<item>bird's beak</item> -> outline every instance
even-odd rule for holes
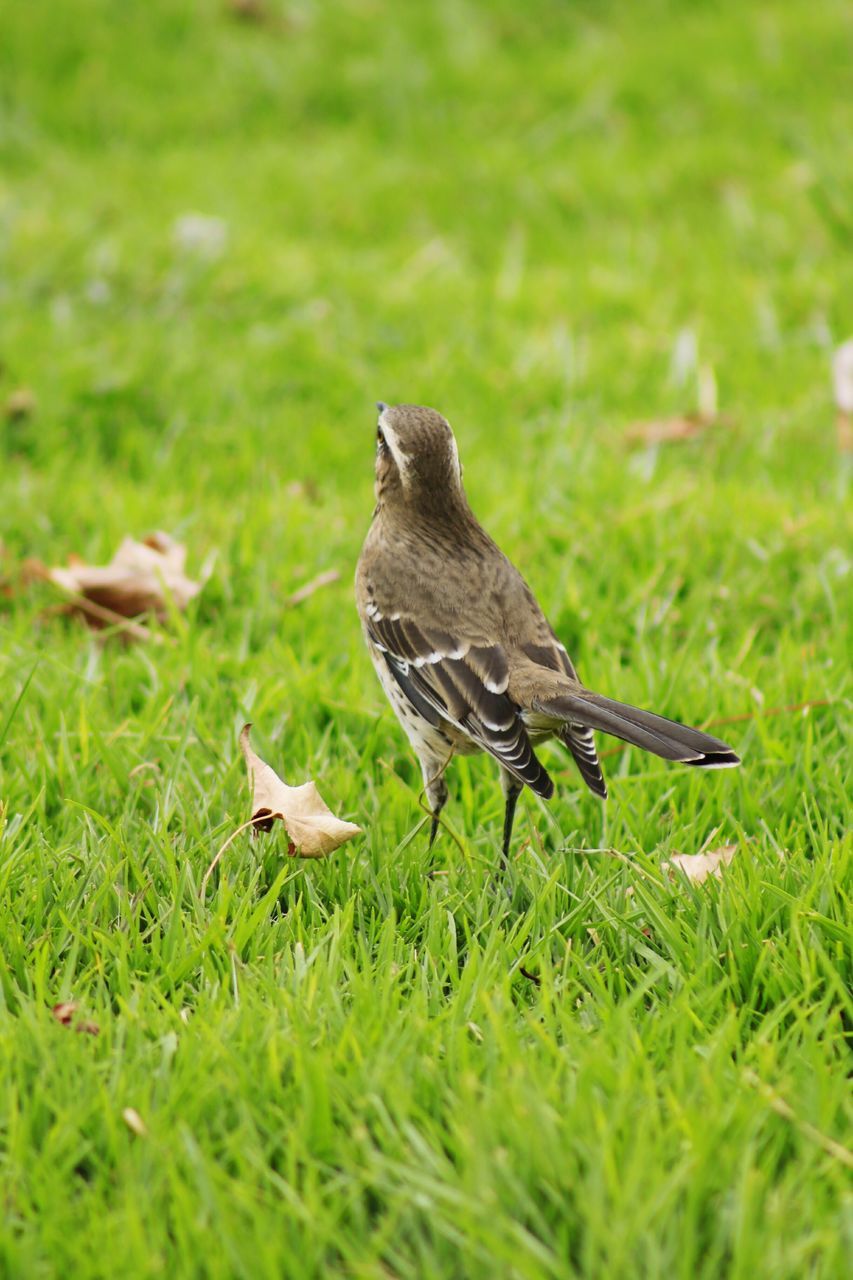
[[[384,412],[388,407],[387,403],[380,401],[376,402],[376,406],[380,414]]]

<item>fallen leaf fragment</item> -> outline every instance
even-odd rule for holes
[[[84,1033],[96,1036],[100,1034],[100,1027],[95,1022],[77,1017],[78,1007],[77,1003],[72,1001],[58,1003],[52,1007],[52,1013],[55,1019],[63,1026],[71,1027],[79,1033]]]
[[[340,580],[340,574],[338,570],[332,569],[319,574],[285,599],[284,604],[289,607],[297,605],[309,598],[317,591],[326,586],[331,585]]]
[[[684,441],[697,437],[715,426],[726,425],[729,420],[717,414],[699,412],[665,419],[633,423],[625,432],[624,438],[627,444],[649,446],[663,443]]]
[[[361,831],[358,825],[337,818],[324,802],[313,781],[294,787],[289,786],[252,749],[249,739],[251,724],[243,725],[240,737],[240,746],[246,761],[252,793],[251,817],[233,832],[217,852],[204,874],[200,888],[200,897],[204,897],[208,880],[227,848],[240,833],[250,827],[256,833],[270,830],[277,819],[283,822],[290,841],[289,855],[307,858],[325,857]]]
[[[185,572],[186,548],[163,532],[156,532],[140,542],[129,537],[124,539],[109,564],[104,566],[88,565],[78,557],[71,557],[67,567],[38,568],[39,576],[46,578],[71,596],[70,609],[82,614],[90,625],[98,628],[151,613],[161,620],[167,619],[169,603],[182,611],[201,589],[201,585],[187,577]],[[135,638],[146,638],[148,633],[138,625],[130,629]]]
[[[247,765],[252,792],[252,825],[259,831],[269,831],[277,818],[283,821],[295,853],[302,857],[325,857],[362,830],[357,825],[337,818],[324,802],[312,780],[294,788],[289,786],[255,753],[250,744],[250,724],[243,726],[240,736],[240,745]]]
[[[122,1119],[130,1130],[138,1136],[142,1137],[146,1136],[148,1132],[147,1127],[136,1109],[131,1107],[127,1107],[122,1110]]]
[[[721,879],[723,867],[730,864],[738,848],[732,843],[703,853],[695,854],[673,854],[669,862],[662,863],[663,869],[679,868],[692,883],[701,884],[711,875]]]

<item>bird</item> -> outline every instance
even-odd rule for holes
[[[594,692],[583,685],[572,662],[524,578],[477,521],[465,494],[457,444],[449,422],[435,409],[407,404],[379,403],[376,440],[374,513],[356,568],[356,601],[368,651],[385,693],[419,761],[431,817],[430,847],[449,793],[444,771],[453,755],[486,752],[498,761],[504,801],[501,865],[508,861],[517,801],[524,787],[549,800],[555,784],[533,748],[553,737],[569,750],[588,789],[604,800],[608,794],[593,734],[603,732],[665,759],[701,768],[727,768],[741,763],[729,745],[700,730]]]

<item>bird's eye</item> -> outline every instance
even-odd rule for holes
[[[378,427],[377,432],[377,448],[380,453],[384,452],[387,447],[385,438],[382,429]]]

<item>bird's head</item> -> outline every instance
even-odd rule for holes
[[[442,509],[464,501],[461,469],[456,442],[450,425],[441,414],[430,408],[404,404],[393,406],[378,402],[376,469],[376,496],[383,505],[403,505],[427,512],[431,509]]]

